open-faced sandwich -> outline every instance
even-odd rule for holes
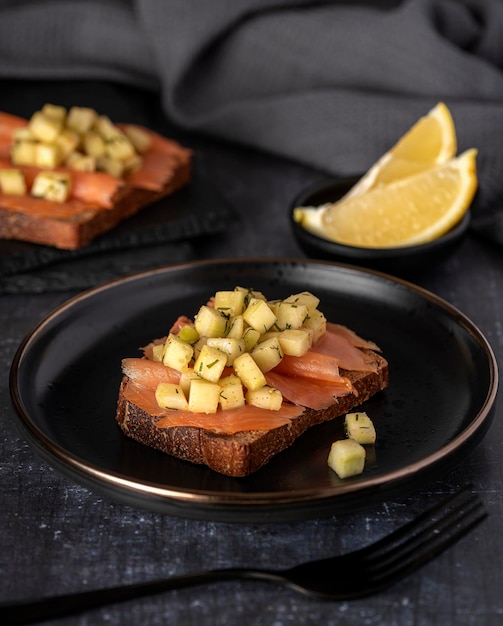
[[[318,307],[320,299],[308,292],[297,293],[281,300],[269,301],[262,293],[241,287],[228,291],[219,291],[200,309],[193,319],[182,316],[174,323],[167,336],[152,342],[142,349],[143,356],[125,358],[122,362],[123,377],[120,387],[116,418],[123,432],[139,442],[193,463],[206,465],[216,471],[229,476],[247,476],[266,464],[272,457],[292,444],[307,428],[344,414],[388,386],[388,364],[376,344],[361,338],[345,326],[328,322]]]
[[[153,202],[189,183],[191,172],[191,151],[172,141],[144,127],[131,124],[114,124],[109,118],[88,107],[73,107],[68,110],[60,105],[47,104],[28,120],[0,111],[0,238],[20,240],[52,246],[63,249],[77,249]]]

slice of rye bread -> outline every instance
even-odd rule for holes
[[[154,417],[126,399],[123,392],[129,381],[127,376],[123,377],[119,393],[116,418],[120,427],[125,434],[141,443],[190,462],[205,465],[219,473],[235,477],[242,477],[252,474],[264,465],[274,456],[291,445],[296,439],[310,427],[345,414],[361,404],[388,386],[388,364],[385,358],[370,350],[365,350],[374,358],[377,365],[377,372],[358,372],[341,370],[341,375],[349,378],[358,393],[335,398],[331,406],[322,410],[305,409],[304,413],[287,424],[267,431],[247,431],[230,435],[215,433],[201,428],[176,426],[168,428],[158,428],[155,424],[159,418]]]
[[[188,152],[186,159],[180,159],[173,170],[173,174],[161,190],[156,191],[125,186],[119,189],[113,198],[113,208],[89,208],[69,218],[54,218],[37,216],[26,212],[10,210],[0,207],[0,238],[17,240],[46,245],[62,249],[75,250],[89,243],[97,236],[115,227],[119,222],[132,216],[142,209],[189,183],[191,176],[191,161]]]

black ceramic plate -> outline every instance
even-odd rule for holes
[[[387,248],[366,248],[341,244],[320,237],[308,231],[293,219],[294,208],[301,206],[318,206],[338,200],[357,182],[359,177],[346,178],[348,179],[327,180],[310,187],[297,196],[289,209],[291,226],[298,243],[307,255],[314,258],[354,264],[404,277],[412,277],[419,272],[442,262],[457,249],[468,229],[471,216],[469,210],[460,222],[447,233],[434,241],[419,245]]]
[[[253,259],[193,263],[165,268],[122,279],[79,295],[56,309],[30,333],[18,350],[11,369],[11,394],[23,432],[47,461],[89,488],[134,505],[186,517],[233,521],[254,521],[300,519],[355,509],[403,489],[411,489],[431,474],[462,459],[468,450],[479,441],[489,425],[497,387],[497,367],[492,350],[478,329],[462,314],[436,296],[406,282],[374,272],[323,262]],[[215,290],[233,288],[236,284],[261,290],[272,299],[307,289],[321,297],[320,307],[329,319],[351,326],[357,333],[378,343],[390,362],[390,387],[365,405],[377,428],[378,440],[362,475],[342,482],[326,464],[331,441],[343,437],[341,419],[313,428],[256,474],[238,480],[170,457],[126,438],[115,423],[115,408],[122,357],[139,355],[137,348],[166,333],[171,322],[182,313],[191,317]]]

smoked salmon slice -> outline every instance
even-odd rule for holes
[[[180,164],[188,162],[192,152],[175,142],[165,138],[151,130],[141,126],[135,126],[140,129],[148,135],[150,139],[150,148],[146,152],[142,154],[142,163],[141,167],[127,174],[124,180],[128,186],[156,191],[160,191],[173,177],[175,172]],[[119,128],[124,128],[125,125],[118,124]]]
[[[346,370],[375,372],[377,369],[377,364],[373,358],[358,347],[355,346],[354,342],[358,343],[362,348],[376,349],[370,347],[370,343],[359,339],[358,336],[344,327],[333,324],[327,324],[327,330],[321,338],[312,346],[311,351],[333,357],[337,360],[339,367]]]
[[[263,430],[267,431],[288,424],[294,418],[299,416],[304,412],[304,408],[285,402],[278,411],[271,411],[247,404],[237,409],[224,411],[220,410],[213,414],[195,413],[187,411],[166,409],[159,407],[155,398],[155,392],[129,381],[123,392],[126,399],[151,415],[161,418],[155,423],[158,428],[185,427],[201,428],[215,433],[232,435],[239,432]]]
[[[158,384],[162,382],[169,383],[178,383],[180,379],[180,373],[172,368],[165,366],[162,362],[150,360],[146,358],[134,357],[131,357],[122,359],[122,372],[137,384],[147,389],[155,391]]]
[[[281,361],[274,369],[275,372],[292,377],[312,378],[313,379],[337,383],[343,382],[344,378],[339,374],[339,363],[336,357],[329,355],[315,352],[311,349],[300,357],[285,355]]]
[[[322,410],[332,405],[335,398],[344,396],[355,391],[351,383],[348,379],[344,379],[340,382],[325,382],[312,379],[286,376],[273,371],[268,371],[265,375],[268,384],[280,391],[285,399],[292,403],[316,410]]]
[[[71,186],[70,198],[103,208],[113,208],[114,205],[113,198],[117,191],[124,185],[123,181],[104,172],[89,172],[60,167],[56,167],[54,171],[68,172],[71,176],[72,185]],[[28,166],[12,165],[9,160],[2,159],[0,162],[0,169],[6,169],[13,168],[21,170],[24,174],[28,188],[30,189],[37,174],[47,170],[34,166]],[[51,202],[51,205],[57,204],[61,205],[65,203],[59,203]]]

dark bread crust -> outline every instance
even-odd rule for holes
[[[89,209],[70,218],[62,219],[42,217],[19,211],[10,210],[0,207],[0,238],[26,241],[70,250],[77,249],[89,243],[97,236],[111,229],[123,220],[132,216],[140,210],[167,195],[184,186],[189,182],[191,174],[191,167],[190,158],[185,161],[180,161],[171,178],[160,191],[155,191],[130,187],[124,187],[117,192],[114,198],[113,208],[109,209],[98,208],[94,210]]]
[[[335,418],[348,412],[388,386],[388,363],[382,356],[372,351],[367,350],[376,360],[378,368],[376,373],[340,371],[350,379],[358,393],[336,398],[331,406],[321,411],[306,409],[302,415],[292,420],[289,424],[267,431],[250,431],[227,435],[217,434],[200,428],[186,427],[159,428],[154,425],[157,419],[126,399],[123,392],[129,381],[128,377],[124,375],[120,389],[116,416],[119,426],[126,435],[144,444],[193,463],[206,465],[217,472],[230,476],[239,477],[250,475],[264,465],[274,456],[291,445],[298,437],[310,427]]]

